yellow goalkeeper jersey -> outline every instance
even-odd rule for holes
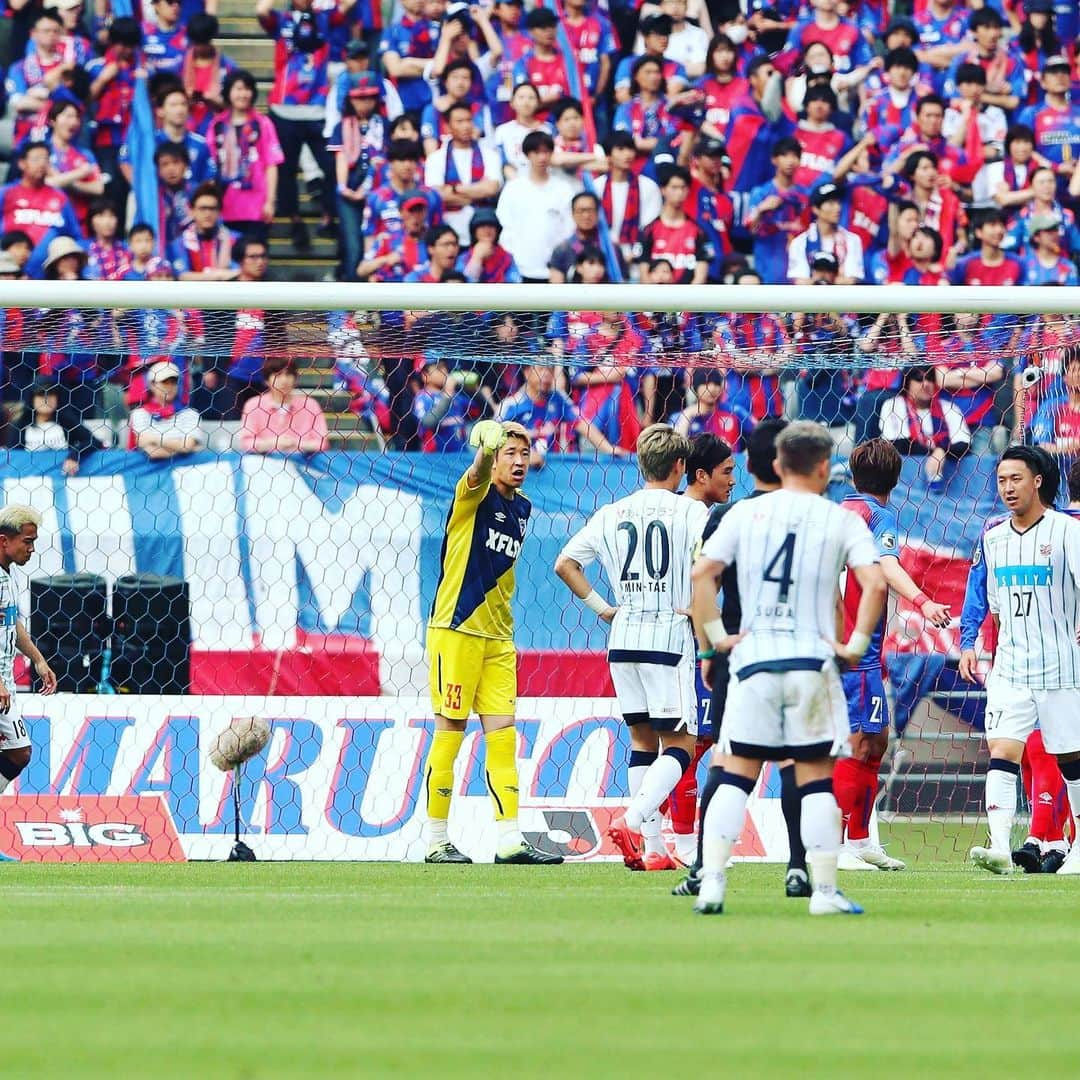
[[[467,471],[457,483],[448,516],[440,559],[440,574],[429,624],[433,628],[451,629],[485,638],[512,640],[513,632],[512,598],[515,584],[514,568],[524,540],[532,503],[518,491],[512,498],[503,498],[490,479],[476,488],[469,488]]]

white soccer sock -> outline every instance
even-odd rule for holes
[[[748,793],[737,786],[727,783],[721,783],[709,804],[702,827],[703,847],[703,873],[722,875],[743,828]]]
[[[654,813],[641,823],[640,832],[643,840],[644,852],[647,855],[667,853],[661,834],[662,828],[662,819],[658,813]]]
[[[427,825],[427,831],[429,850],[447,843],[448,843],[448,822],[444,819],[429,819]]]
[[[1002,769],[991,767],[986,775],[986,804],[991,850],[1001,853],[1009,853],[1011,849],[1011,832],[1015,817],[1017,801],[1016,774]]]
[[[640,789],[632,799],[625,815],[626,824],[635,831],[640,831],[644,821],[655,814],[660,805],[668,796],[683,775],[686,764],[671,754],[666,752],[660,755],[648,768],[642,780]]]
[[[801,835],[807,854],[807,863],[813,888],[826,894],[835,892],[837,883],[837,859],[842,836],[842,817],[832,791],[811,791],[802,797],[801,814]]]
[[[674,834],[674,846],[676,855],[680,862],[687,866],[692,865],[696,857],[697,847],[696,833],[689,834]]]
[[[650,766],[648,765],[631,765],[628,769],[628,782],[629,794],[632,801],[635,798],[640,790],[644,778]]]

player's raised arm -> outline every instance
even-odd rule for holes
[[[56,676],[48,664],[44,656],[33,642],[22,621],[18,620],[16,624],[16,647],[31,663],[35,672],[42,681],[42,695],[48,695],[54,693],[57,686]]]
[[[478,449],[468,475],[468,486],[473,489],[486,485],[491,479],[496,454],[500,447],[505,443],[507,436],[500,422],[493,420],[481,420],[475,424],[470,434],[469,445]]]

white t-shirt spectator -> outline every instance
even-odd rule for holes
[[[497,153],[482,146],[478,147],[483,170],[483,177],[473,177],[474,150],[471,146],[464,149],[452,148],[452,143],[448,141],[426,159],[424,178],[425,187],[437,189],[446,183],[447,154],[452,153],[459,184],[466,185],[484,180],[492,180],[501,185],[502,181],[501,165]],[[445,222],[454,228],[462,245],[467,247],[471,242],[469,227],[474,211],[473,205],[455,210],[444,209],[443,216]]]
[[[907,401],[902,394],[885,400],[880,412],[881,437],[889,442],[910,438],[910,432]],[[971,433],[963,414],[956,404],[939,396],[938,400],[948,433],[950,445],[971,442]],[[933,439],[934,421],[931,409],[927,407],[914,410],[923,434],[928,441]]]
[[[553,249],[575,232],[570,203],[575,192],[567,180],[553,171],[545,182],[537,184],[526,171],[506,184],[499,198],[496,213],[503,227],[500,243],[513,257],[523,277],[548,282],[548,265]]]
[[[972,183],[973,205],[993,205],[995,193],[999,185],[1005,181],[1005,159],[985,164],[976,175]],[[1031,161],[1025,164],[1013,164],[1018,191],[1026,186],[1030,174],[1037,166],[1037,162]]]
[[[840,226],[833,235],[827,238],[820,238],[816,224],[792,240],[788,253],[788,278],[792,281],[811,278],[809,251],[813,254],[822,251],[835,255],[840,268],[840,275],[860,283],[865,277],[862,243],[859,236]]]
[[[522,144],[526,136],[533,131],[544,131],[552,133],[547,125],[531,128],[521,124],[515,119],[499,125],[494,132],[494,145],[501,158],[501,164],[513,166],[520,175],[528,169],[528,161],[522,150]]]
[[[130,432],[136,442],[139,435],[146,431],[153,431],[162,437],[177,435],[191,438],[197,443],[199,448],[205,446],[206,440],[200,428],[200,416],[193,408],[179,408],[170,416],[157,415],[141,406],[131,412],[129,419]]]

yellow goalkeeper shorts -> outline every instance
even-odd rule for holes
[[[433,711],[450,719],[465,720],[473,713],[492,716],[515,715],[517,694],[516,652],[512,641],[489,639],[444,628],[428,628],[427,635],[431,700]]]

